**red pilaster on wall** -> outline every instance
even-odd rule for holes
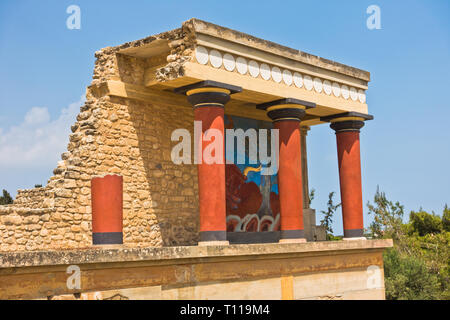
[[[123,244],[123,177],[116,175],[106,175],[108,176],[93,178],[91,182],[92,223],[93,241],[93,245],[119,244]]]

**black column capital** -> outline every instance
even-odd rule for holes
[[[306,114],[306,109],[308,109],[316,107],[316,104],[311,102],[290,98],[286,98],[257,105],[257,109],[266,110],[268,116],[274,121],[272,122],[287,120],[301,121]]]
[[[186,94],[188,101],[192,104],[194,108],[203,107],[219,107],[223,108],[226,103],[230,100],[230,95],[236,93],[241,92],[243,88],[227,84],[210,80],[206,80],[200,82],[178,88],[174,90],[175,93]]]
[[[375,119],[372,115],[355,112],[345,112],[347,113],[342,113],[334,115],[322,117],[319,119],[324,122],[329,122],[331,123],[330,127],[337,133],[346,132],[359,132],[361,128],[365,125],[364,121]]]

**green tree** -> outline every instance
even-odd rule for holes
[[[447,203],[444,208],[443,213],[442,220],[443,230],[447,232],[450,232],[450,208],[448,208]]]
[[[444,209],[442,219],[437,215],[428,213],[421,209],[417,212],[412,211],[409,216],[410,220],[407,224],[402,221],[404,211],[403,206],[398,202],[389,201],[384,193],[377,189],[374,199],[374,204],[368,203],[369,213],[374,215],[374,221],[370,226],[370,231],[375,238],[394,238],[394,247],[384,251],[385,285],[387,299],[441,299],[446,300],[450,299],[450,232],[445,231],[445,225],[444,221],[449,215],[447,205]]]
[[[321,211],[322,214],[324,214],[324,218],[321,221],[321,226],[324,226],[326,230],[327,236],[327,240],[336,240],[336,237],[333,236],[332,221],[333,223],[333,216],[335,212],[341,205],[341,203],[337,204],[334,204],[334,200],[333,199],[335,192],[330,192],[329,195],[327,205],[327,211]]]
[[[315,191],[316,191],[313,187],[313,190],[312,188],[309,194],[309,204],[310,206],[315,197]]]
[[[374,220],[369,227],[369,232],[373,238],[387,238],[400,239],[404,231],[403,223],[402,221],[404,213],[404,207],[398,202],[389,201],[386,197],[385,193],[380,191],[378,186],[374,199],[374,204],[369,203],[368,201],[367,206],[369,210],[368,214],[374,215]]]
[[[13,203],[13,199],[7,190],[3,189],[3,194],[4,195],[0,196],[0,205],[4,205],[11,204]]]
[[[428,234],[434,234],[439,233],[443,230],[442,221],[440,217],[434,214],[430,214],[422,210],[418,212],[411,211],[409,219],[410,224],[412,232],[417,232],[419,236],[424,236]]]

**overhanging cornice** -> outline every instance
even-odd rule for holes
[[[368,108],[366,102],[366,92],[370,78],[369,72],[293,49],[234,30],[196,19],[192,19],[183,23],[181,28],[165,32],[157,35],[108,49],[120,54],[137,58],[143,61],[145,68],[142,86],[158,90],[170,90],[206,80],[211,80],[241,87],[243,92],[233,94],[233,100],[240,101],[242,105],[253,106],[288,97],[314,103],[317,107],[308,111],[308,116],[314,119],[309,125],[322,123],[321,117],[347,112],[356,112],[368,115]]]

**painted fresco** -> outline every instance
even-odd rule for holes
[[[234,159],[228,159],[230,153],[226,151],[226,160],[234,160],[234,164],[226,164],[226,198],[227,232],[251,232],[278,231],[280,226],[280,211],[277,178],[277,175],[261,175],[261,169],[263,165],[259,161],[255,164],[250,164],[248,153],[249,147],[246,140],[245,157],[245,164],[237,164],[237,148],[235,139],[234,149]],[[268,122],[227,115],[225,118],[225,125],[226,129],[243,129],[244,131],[250,128],[257,130],[262,129],[272,129],[272,123]],[[268,132],[268,146],[270,149],[270,132]],[[271,155],[271,149],[267,153]]]

